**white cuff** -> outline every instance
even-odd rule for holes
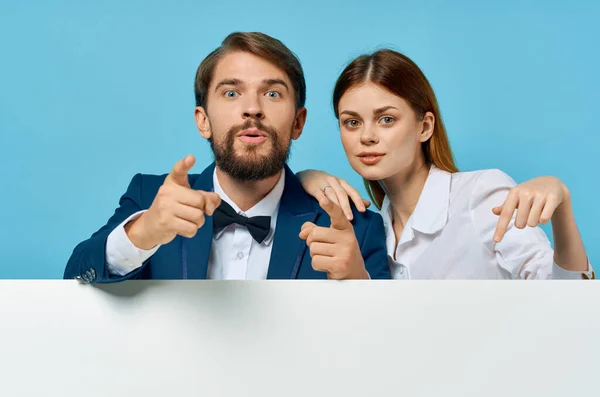
[[[569,279],[573,280],[590,279],[595,279],[595,274],[588,258],[588,270],[584,272],[578,271],[572,271],[566,270],[561,267],[555,262],[553,262],[552,279]]]
[[[124,226],[129,222],[136,219],[146,211],[144,210],[131,215],[111,232],[108,237],[105,252],[105,256],[108,270],[112,275],[123,276],[142,266],[143,262],[152,256],[158,249],[160,244],[149,250],[140,249],[134,246],[125,231]]]

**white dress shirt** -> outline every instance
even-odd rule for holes
[[[492,212],[493,208],[503,203],[509,191],[516,183],[502,171],[492,170],[450,173],[432,166],[429,175],[414,212],[408,220],[397,245],[392,223],[393,215],[389,199],[385,196],[380,213],[384,221],[389,262],[393,278],[400,279],[583,279],[583,274],[592,279],[592,270],[589,264],[587,273],[565,271],[555,263],[553,249],[544,231],[538,227],[514,228],[514,216],[503,239],[498,244],[492,240],[499,217]]]
[[[258,203],[250,209],[244,212],[225,194],[220,185],[215,171],[213,175],[214,191],[239,214],[247,217],[260,216],[271,216],[271,230],[263,242],[259,244],[252,237],[246,227],[236,224],[232,224],[221,230],[214,230],[213,239],[207,274],[207,279],[226,280],[259,280],[266,279],[268,270],[280,201],[283,193],[285,182],[285,176],[283,172],[275,187]],[[125,224],[141,215],[145,211],[140,211],[127,219],[111,232],[108,237],[106,247],[107,268],[110,273],[116,275],[125,275],[138,268],[157,251],[160,245],[150,250],[143,250],[135,247],[126,234],[124,228]]]

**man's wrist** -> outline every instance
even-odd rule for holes
[[[144,213],[140,217],[130,222],[124,226],[125,232],[127,236],[135,247],[139,249],[148,250],[154,248],[157,244],[149,239],[146,235],[145,231],[144,222]]]

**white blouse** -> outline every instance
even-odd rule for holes
[[[380,211],[386,231],[386,242],[392,277],[396,279],[570,279],[593,278],[592,267],[588,264],[588,272],[572,272],[563,269],[554,263],[552,247],[544,231],[538,227],[514,228],[514,216],[502,240],[498,243],[492,241],[499,217],[491,212],[494,207],[502,205],[512,187],[516,185],[515,181],[500,170],[449,173],[432,166],[415,210],[407,222],[397,245],[392,224],[393,215],[389,199],[385,197]]]

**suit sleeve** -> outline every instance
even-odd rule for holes
[[[362,240],[360,247],[366,269],[369,274],[371,279],[391,279],[391,272],[388,263],[388,258],[386,245],[385,232],[383,221],[379,214],[373,213],[369,220],[366,231]]]
[[[87,282],[92,283],[109,283],[138,278],[142,269],[146,266],[147,262],[141,267],[124,276],[112,275],[108,270],[106,263],[105,251],[108,236],[116,227],[133,214],[139,211],[146,209],[143,204],[141,198],[142,184],[142,174],[136,174],[132,179],[126,191],[121,197],[119,201],[119,206],[105,225],[97,231],[88,239],[78,244],[74,249],[69,259],[64,272],[63,279],[70,279],[80,277]]]

